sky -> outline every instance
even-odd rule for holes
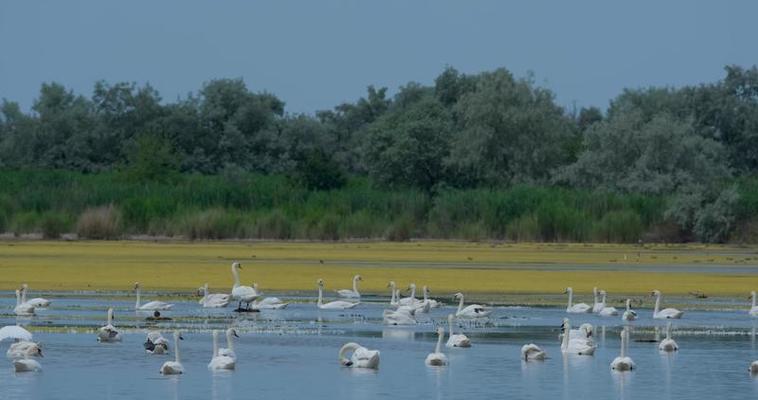
[[[460,1],[442,0],[354,1],[342,0],[212,1],[186,0],[164,1],[144,0],[116,1],[89,0],[48,1],[6,0],[0,1],[0,98],[19,102],[26,111],[31,107],[42,82],[58,82],[80,94],[91,95],[95,81],[151,83],[168,102],[196,91],[213,78],[243,78],[250,90],[272,92],[286,102],[289,113],[311,113],[362,97],[368,85],[388,87],[391,93],[411,81],[429,84],[448,65],[468,74],[505,67],[521,78],[533,72],[537,84],[555,91],[557,101],[568,108],[587,106],[604,107],[625,88],[684,85],[715,81],[723,77],[725,64],[751,66],[758,63],[758,1],[650,0],[628,1],[598,0]]]

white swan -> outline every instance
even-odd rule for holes
[[[357,299],[360,299],[361,296],[358,290],[358,282],[363,280],[360,275],[355,275],[352,280],[352,289],[342,289],[337,291],[338,295],[341,297]]]
[[[448,315],[449,334],[449,338],[446,344],[446,347],[471,347],[471,342],[469,338],[464,334],[454,334],[454,324],[453,324],[455,317],[452,313]]]
[[[758,375],[758,360],[752,362],[748,370],[754,375]]]
[[[674,308],[667,308],[659,311],[660,305],[660,301],[662,296],[660,290],[652,290],[651,295],[656,297],[656,299],[653,316],[654,319],[679,319],[683,316],[683,312],[678,310]]]
[[[22,327],[17,325],[11,325],[0,328],[0,342],[6,339],[11,339],[25,341],[32,341],[32,335],[29,331]]]
[[[24,283],[21,290],[22,292],[22,303],[26,303],[36,308],[45,308],[47,307],[52,303],[48,300],[43,298],[33,298],[26,301],[26,294],[28,290],[28,285]]]
[[[232,297],[228,294],[221,293],[213,294],[208,294],[208,283],[206,283],[200,288],[204,296],[198,302],[205,308],[219,308],[226,307],[229,303]]]
[[[600,293],[602,299],[600,303],[602,307],[598,313],[599,316],[605,317],[616,316],[619,314],[618,310],[614,307],[607,307],[606,304],[607,294],[605,290],[601,290]]]
[[[32,372],[41,371],[42,369],[41,365],[38,361],[26,358],[21,359],[17,359],[13,360],[13,363],[15,372]]]
[[[149,331],[146,337],[146,341],[143,345],[145,349],[147,354],[158,355],[167,354],[169,350],[168,341],[159,331]]]
[[[595,347],[590,340],[581,338],[571,339],[571,335],[570,322],[568,318],[564,318],[563,323],[561,327],[564,332],[561,345],[561,351],[565,354],[574,354],[590,356],[594,354]]]
[[[396,311],[404,311],[414,317],[416,311],[416,307],[409,305],[400,305],[398,300],[400,295],[399,292],[401,290],[397,289],[394,281],[390,281],[388,286],[391,290],[390,306],[396,308]]]
[[[602,309],[603,307],[598,300],[598,289],[597,287],[593,287],[593,302],[592,313],[599,313]]]
[[[410,292],[410,297],[400,298],[397,303],[401,306],[417,306],[420,302],[419,300],[415,298],[416,291],[416,287],[415,283],[411,283],[409,286]]]
[[[626,309],[622,316],[622,320],[627,321],[633,321],[637,319],[637,314],[631,307],[631,299],[626,299]]]
[[[669,322],[666,328],[666,338],[660,342],[658,347],[660,351],[665,352],[669,352],[678,351],[678,345],[671,337],[671,328],[672,324]]]
[[[758,317],[758,305],[756,305],[756,291],[751,291],[752,303],[752,305],[749,311],[749,315],[753,317]]]
[[[109,308],[107,311],[107,325],[103,326],[98,329],[97,338],[98,342],[116,342],[121,341],[121,336],[117,329],[112,325],[113,317],[113,308]]]
[[[425,360],[426,365],[431,366],[444,366],[448,365],[448,359],[446,355],[441,352],[441,348],[445,333],[444,327],[439,327],[437,330],[438,338],[437,343],[435,348],[435,352],[428,354]]]
[[[423,296],[424,294],[423,301],[424,303],[428,303],[431,308],[436,308],[440,307],[443,303],[436,301],[438,300],[430,299],[429,296],[431,292],[427,286],[423,286]]]
[[[377,350],[370,350],[354,342],[350,342],[342,346],[338,354],[338,359],[341,365],[348,367],[357,368],[377,369],[379,367],[380,359],[380,352]],[[347,356],[350,351],[352,353],[349,359]]]
[[[259,299],[253,302],[252,308],[257,310],[266,309],[278,310],[283,309],[287,307],[289,303],[286,303],[276,297],[264,297],[266,298]],[[263,296],[263,293],[258,290],[258,284],[253,282],[253,287],[256,292],[259,296]]]
[[[456,317],[465,318],[477,318],[486,317],[493,311],[489,308],[478,304],[474,304],[464,307],[464,296],[461,292],[454,294],[454,299],[459,300],[459,305],[457,310],[455,314]]]
[[[243,269],[239,262],[233,262],[231,269],[234,280],[231,294],[233,299],[239,301],[237,311],[249,311],[252,302],[260,296],[253,287],[240,285],[239,269]],[[242,309],[242,303],[246,303],[246,308]]]
[[[361,302],[351,302],[339,300],[330,302],[325,304],[323,302],[323,291],[324,283],[323,279],[317,279],[318,291],[318,295],[317,306],[319,309],[332,310],[340,310],[351,309],[357,306]]]
[[[7,352],[6,351],[6,356],[11,359],[15,359],[33,357],[43,357],[42,350],[40,344],[35,342],[29,341],[20,341],[15,343],[11,344]]]
[[[564,294],[568,294],[568,303],[566,311],[568,313],[587,313],[592,311],[591,307],[585,303],[581,303],[573,304],[573,290],[571,287],[567,287],[564,292]]]
[[[162,365],[160,369],[160,373],[164,375],[168,375],[183,374],[184,370],[183,366],[181,363],[180,354],[179,341],[184,339],[183,338],[178,330],[174,332],[174,347],[175,361],[167,361]]]
[[[539,347],[532,343],[522,346],[521,351],[521,356],[524,361],[530,361],[534,360],[541,361],[546,359],[547,357],[546,353]]]
[[[167,310],[171,309],[174,305],[165,302],[159,301],[151,301],[145,304],[141,304],[141,290],[139,282],[135,282],[134,287],[135,292],[136,290],[136,298],[135,309],[139,311]]]
[[[594,331],[593,324],[585,323],[580,325],[578,329],[569,329],[569,340],[581,340],[591,345],[594,345],[594,341],[592,338]],[[562,340],[564,334],[563,332],[559,335],[559,339]]]
[[[417,322],[414,317],[413,313],[409,312],[407,308],[403,307],[394,310],[383,310],[383,324],[396,326],[403,325],[415,325]]]
[[[16,297],[16,305],[14,309],[14,313],[18,316],[31,316],[35,315],[35,307],[29,304],[21,302],[21,293],[20,289],[15,291]]]
[[[631,358],[625,355],[626,350],[626,346],[628,339],[628,329],[626,326],[621,333],[621,344],[620,355],[613,360],[610,365],[611,369],[617,371],[629,371],[635,369],[635,364]]]
[[[235,329],[231,328],[228,328],[225,333],[226,338],[227,346],[226,348],[220,348],[217,353],[222,356],[226,356],[236,360],[236,354],[234,348],[234,342],[233,338],[235,337],[239,338],[239,337]]]
[[[234,370],[236,365],[236,360],[229,356],[219,354],[218,341],[218,330],[213,330],[212,335],[213,345],[213,349],[212,358],[207,367],[212,370]]]

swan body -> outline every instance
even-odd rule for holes
[[[600,290],[600,294],[602,298],[600,305],[602,306],[597,315],[605,317],[616,316],[619,314],[618,310],[614,307],[607,307],[606,302],[607,294],[605,290]]]
[[[758,305],[756,305],[756,291],[751,291],[752,303],[752,305],[749,311],[749,315],[753,317],[758,317]]]
[[[0,342],[6,339],[13,339],[23,341],[32,341],[32,335],[29,331],[22,327],[17,325],[11,325],[0,328]]]
[[[595,344],[592,338],[594,331],[593,324],[585,323],[580,325],[578,329],[569,329],[569,340],[583,340],[591,344]],[[558,336],[562,339],[563,333]]]
[[[208,283],[205,283],[203,287],[200,288],[204,296],[199,300],[199,304],[200,304],[205,308],[219,308],[226,307],[229,303],[231,299],[231,295],[222,293],[212,294],[208,294]]]
[[[151,301],[145,304],[141,304],[141,291],[139,282],[135,282],[134,287],[135,292],[136,290],[136,298],[135,309],[139,311],[170,310],[174,305],[165,302],[159,301]]]
[[[16,297],[16,305],[14,309],[14,313],[18,316],[31,316],[35,315],[35,307],[27,303],[23,303],[21,300],[21,293],[20,289],[15,291]]]
[[[40,347],[39,343],[28,341],[22,341],[11,344],[11,345],[6,353],[6,356],[11,359],[16,359],[34,357],[43,357],[41,346]]]
[[[354,275],[352,282],[352,289],[342,289],[337,291],[338,295],[341,297],[355,299],[360,299],[361,296],[358,290],[358,282],[363,280],[360,275]]]
[[[754,375],[758,375],[758,360],[752,362],[749,368],[749,371]]]
[[[401,308],[397,310],[384,310],[383,315],[383,324],[388,325],[392,325],[396,326],[401,325],[415,325],[417,322],[413,314],[404,308]]]
[[[564,334],[562,339],[561,348],[562,353],[567,354],[585,355],[589,356],[594,355],[595,347],[591,340],[583,338],[570,339],[571,334],[570,323],[569,319],[566,318],[563,320],[562,329],[569,334]]]
[[[318,297],[317,306],[319,309],[332,310],[342,310],[351,309],[357,306],[361,302],[351,302],[339,300],[327,303],[323,303],[323,292],[324,282],[322,279],[318,279],[317,283],[318,285]]]
[[[469,338],[464,334],[454,334],[454,324],[453,324],[455,317],[453,314],[449,314],[448,317],[449,332],[450,332],[448,341],[445,346],[450,348],[455,347],[465,347],[463,348],[471,347],[471,342]]]
[[[631,307],[631,301],[630,299],[626,299],[626,308],[623,314],[622,315],[622,320],[627,321],[633,321],[637,319],[637,314]]]
[[[620,355],[613,360],[610,365],[612,370],[621,372],[625,371],[629,371],[633,370],[636,366],[633,360],[629,357],[625,355],[626,344],[628,340],[628,330],[625,326],[621,333],[621,346]]]
[[[147,353],[149,354],[158,355],[167,354],[169,350],[168,341],[165,337],[162,336],[160,332],[156,331],[150,331],[147,335],[145,344],[143,344]]]
[[[399,294],[400,290],[396,288],[395,281],[390,281],[388,286],[391,290],[390,306],[396,308],[396,311],[402,311],[414,316],[416,311],[416,307],[411,305],[400,305],[398,300],[400,295]]]
[[[380,352],[377,350],[370,350],[354,342],[350,342],[342,346],[338,354],[338,358],[341,365],[353,368],[359,368],[376,369],[379,367],[380,359]],[[353,352],[348,359],[347,356],[349,352]]]
[[[254,301],[251,308],[259,310],[266,309],[279,310],[287,307],[289,303],[281,302],[283,301],[276,297],[267,297]],[[254,290],[261,296],[263,295],[258,289],[257,283],[254,283],[253,286]]]
[[[184,370],[183,366],[181,363],[180,355],[179,340],[183,340],[183,339],[179,331],[175,331],[173,337],[174,335],[174,347],[175,361],[166,361],[161,367],[159,372],[164,375],[170,375],[183,374]]]
[[[112,325],[113,315],[113,309],[109,308],[107,312],[107,325],[103,326],[98,329],[97,338],[98,342],[116,342],[121,341],[121,336],[117,329]]]
[[[220,355],[218,345],[218,330],[214,330],[212,333],[213,343],[213,353],[212,358],[207,367],[211,370],[234,370],[236,366],[236,359],[226,355]]]
[[[238,310],[242,311],[241,303],[246,303],[246,310],[250,310],[250,304],[260,296],[253,287],[241,285],[240,283],[239,270],[243,268],[239,262],[233,262],[231,269],[234,281],[231,294],[231,298],[238,301]]]
[[[21,289],[22,293],[22,303],[26,303],[30,305],[35,308],[45,308],[49,306],[51,302],[49,300],[42,298],[33,298],[26,301],[26,293],[28,290],[28,284],[23,284]]]
[[[661,297],[661,292],[658,290],[652,290],[651,295],[656,297],[656,299],[653,316],[654,319],[679,319],[683,316],[683,312],[677,309],[673,308],[667,308],[659,311]]]
[[[441,348],[442,342],[444,338],[445,332],[444,328],[440,327],[437,329],[438,339],[436,346],[435,352],[428,354],[425,360],[426,365],[431,366],[444,366],[448,365],[448,359],[446,355],[441,352]]]
[[[568,303],[566,311],[568,313],[588,313],[592,311],[591,307],[585,303],[581,303],[573,304],[573,290],[570,286],[563,292],[568,294]]]
[[[474,304],[464,307],[464,296],[461,292],[454,294],[454,298],[459,300],[459,305],[457,310],[454,316],[461,318],[479,318],[486,317],[493,311],[489,308],[478,304]]]
[[[522,346],[521,351],[521,356],[524,361],[541,361],[546,359],[547,357],[546,353],[539,347],[532,343]]]
[[[678,351],[678,345],[671,337],[671,323],[669,322],[666,329],[666,338],[662,340],[659,344],[658,349],[663,352],[669,352]]]
[[[603,306],[598,300],[599,299],[598,295],[598,291],[597,287],[593,287],[593,297],[594,301],[593,302],[592,313],[598,313],[602,310]]]
[[[401,306],[413,306],[415,307],[422,302],[419,300],[415,298],[416,291],[416,287],[415,283],[410,283],[409,288],[411,292],[409,297],[401,298],[398,301],[398,305]]]
[[[236,360],[236,354],[234,350],[234,342],[233,338],[235,337],[239,338],[237,332],[232,328],[228,328],[225,333],[227,343],[227,347],[218,349],[218,355],[223,356],[229,357]]]
[[[430,299],[429,296],[430,292],[431,293],[427,286],[423,286],[423,293],[424,297],[423,301],[424,303],[428,303],[430,308],[436,308],[440,307],[443,303],[436,301],[438,300]]]
[[[16,373],[23,372],[32,372],[41,371],[42,369],[41,365],[38,361],[26,358],[20,359],[13,360],[14,369]]]

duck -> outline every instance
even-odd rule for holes
[[[231,295],[233,299],[238,301],[238,308],[234,311],[242,312],[251,311],[251,303],[259,297],[259,295],[253,287],[241,285],[240,281],[239,272],[242,268],[241,264],[235,260],[232,264],[231,270],[234,280]],[[242,303],[246,303],[246,308],[242,309]]]
[[[361,296],[358,290],[358,282],[363,280],[362,279],[361,275],[355,275],[352,280],[352,289],[341,289],[336,292],[341,297],[355,299],[360,299]]]
[[[571,287],[567,287],[563,293],[568,295],[568,304],[566,310],[567,313],[587,313],[591,312],[592,308],[585,303],[581,303],[573,304],[573,290]]]
[[[522,346],[521,351],[521,356],[524,361],[544,361],[547,357],[546,353],[538,346],[533,343]]]
[[[434,353],[428,354],[425,360],[426,365],[431,366],[444,366],[448,365],[448,359],[446,355],[442,353],[441,348],[445,333],[445,329],[442,327],[438,327],[437,332],[438,338]]]
[[[339,364],[345,367],[356,368],[376,369],[379,367],[380,359],[380,352],[377,350],[370,350],[354,342],[349,342],[342,346],[338,354]],[[347,357],[348,353],[351,353],[349,358]]]
[[[455,314],[449,314],[448,317],[449,332],[450,332],[446,347],[452,348],[453,347],[457,347],[466,348],[471,347],[471,342],[469,338],[464,334],[454,334],[454,324]]]
[[[492,312],[491,308],[483,306],[478,304],[474,304],[464,307],[464,296],[460,291],[454,295],[454,299],[459,300],[459,305],[457,310],[454,316],[461,318],[480,318],[487,317]]]
[[[113,308],[109,308],[107,311],[107,325],[103,326],[98,329],[97,338],[98,342],[116,342],[121,341],[121,337],[119,331],[112,325],[113,317]]]
[[[666,328],[666,336],[659,344],[658,349],[663,352],[671,352],[678,351],[678,344],[671,337],[671,328],[672,324],[669,322]]]
[[[330,310],[342,310],[351,309],[355,307],[361,303],[359,302],[351,302],[339,300],[327,303],[323,303],[323,294],[324,282],[322,278],[317,280],[318,291],[318,295],[317,306],[319,309]]]
[[[226,355],[220,355],[218,345],[218,330],[213,330],[212,334],[213,348],[212,358],[207,367],[211,370],[234,370],[236,366],[236,359]]]
[[[222,293],[210,294],[208,292],[208,283],[205,283],[200,289],[203,296],[198,302],[205,308],[221,308],[226,307],[229,303],[231,299],[231,295]]]
[[[622,320],[625,321],[632,321],[636,320],[638,315],[637,314],[631,307],[631,299],[626,299],[626,309],[622,316]]]
[[[174,305],[168,303],[160,301],[151,301],[145,304],[141,304],[141,290],[139,282],[135,282],[134,287],[135,292],[136,290],[136,298],[135,309],[138,311],[170,310]]]
[[[602,307],[598,313],[599,316],[606,317],[616,316],[620,313],[618,311],[615,307],[607,307],[606,302],[607,294],[605,290],[601,290],[600,293],[602,299],[601,302]]]
[[[179,341],[184,339],[181,335],[180,331],[176,330],[173,335],[174,339],[174,349],[175,361],[167,361],[163,364],[159,370],[160,374],[167,375],[172,375],[183,374],[184,370],[183,366],[181,362],[180,355]]]
[[[625,355],[626,350],[626,346],[628,339],[628,327],[625,327],[621,333],[621,344],[620,355],[613,360],[610,365],[611,369],[618,372],[629,371],[633,370],[636,366],[633,360],[629,357]]]
[[[660,304],[662,295],[659,290],[654,290],[651,292],[651,296],[655,296],[656,299],[653,316],[654,319],[679,319],[683,316],[683,312],[677,309],[673,308],[667,308],[659,311]]]
[[[159,331],[151,331],[147,333],[147,334],[145,343],[143,345],[147,353],[153,355],[160,355],[167,354],[169,350],[168,341]]]

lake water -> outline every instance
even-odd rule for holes
[[[659,354],[656,343],[641,341],[655,338],[655,327],[666,323],[652,320],[650,310],[640,310],[640,319],[634,322],[629,352],[638,369],[625,373],[612,373],[608,364],[619,354],[621,319],[571,315],[573,326],[587,321],[596,326],[597,351],[593,357],[561,356],[557,337],[561,320],[567,315],[559,308],[497,308],[490,319],[481,323],[461,323],[461,328],[472,339],[473,347],[466,349],[445,349],[451,365],[440,368],[427,367],[423,361],[436,344],[435,324],[446,320],[453,307],[434,309],[412,328],[385,327],[381,323],[382,303],[368,303],[348,312],[318,311],[313,303],[293,303],[285,310],[237,315],[230,309],[202,309],[195,301],[176,302],[175,310],[165,313],[175,320],[158,324],[167,338],[175,326],[182,329],[185,340],[180,343],[185,375],[164,378],[158,371],[163,362],[174,357],[147,355],[142,348],[146,330],[145,314],[135,314],[132,301],[114,301],[99,296],[68,296],[53,299],[53,306],[30,319],[20,319],[44,346],[43,372],[15,374],[8,360],[0,370],[0,399],[248,399],[252,398],[275,399],[469,399],[480,398],[559,399],[733,399],[758,398],[758,381],[747,372],[748,364],[758,358],[756,347],[756,323],[743,311],[689,311],[675,325],[674,336],[681,350],[672,356]],[[221,329],[233,325],[242,337],[236,341],[237,371],[214,374],[206,368],[211,356],[211,329]],[[381,351],[380,370],[370,371],[344,368],[336,361],[339,347],[350,340]],[[98,344],[93,331],[104,324],[106,307],[116,307],[115,325],[124,332],[121,344]],[[522,362],[519,347],[531,341],[541,346],[551,358],[543,362]],[[7,292],[0,301],[0,326],[17,323],[12,311],[14,300]],[[2,352],[7,351],[8,341],[0,344]]]

